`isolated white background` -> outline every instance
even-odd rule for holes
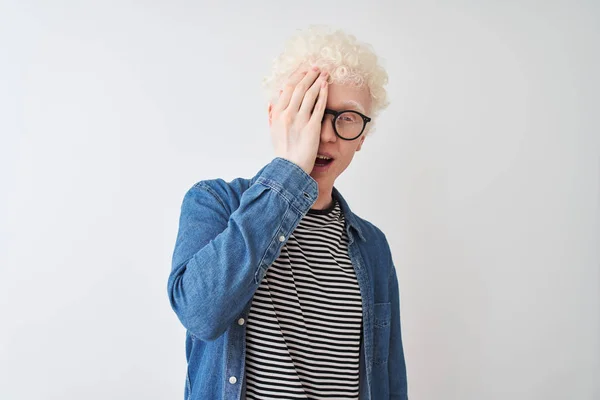
[[[439,2],[375,1],[263,1],[218,3],[195,1],[14,1],[0,1],[0,166],[2,194],[0,208],[0,399],[181,399],[185,376],[184,329],[170,309],[166,287],[183,194],[200,179],[251,177],[273,157],[260,83],[289,34],[312,23],[333,24],[372,44],[388,70],[391,104],[378,121],[378,128],[336,184],[357,214],[377,224],[389,238],[401,285],[402,319],[411,400],[600,399],[600,99],[600,5],[594,1],[467,1]]]

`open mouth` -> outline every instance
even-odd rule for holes
[[[315,166],[318,167],[323,167],[329,165],[333,160],[333,158],[329,158],[325,159],[318,156],[315,160]]]

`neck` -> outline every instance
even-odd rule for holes
[[[323,189],[319,188],[319,195],[315,203],[313,204],[312,209],[314,209],[321,210],[326,209],[332,205],[333,201],[332,192],[332,188]]]

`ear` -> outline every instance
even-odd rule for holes
[[[273,106],[270,101],[268,104],[268,116],[269,126],[271,126],[272,122],[272,112]]]
[[[354,151],[360,151],[363,143],[366,137],[363,134],[359,140],[359,144],[356,150]]]

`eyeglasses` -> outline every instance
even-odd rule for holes
[[[347,110],[337,111],[329,109],[325,109],[322,121],[323,122],[327,113],[333,115],[332,123],[334,131],[338,137],[344,140],[356,140],[363,132],[367,124],[372,119],[357,111],[351,110]]]

